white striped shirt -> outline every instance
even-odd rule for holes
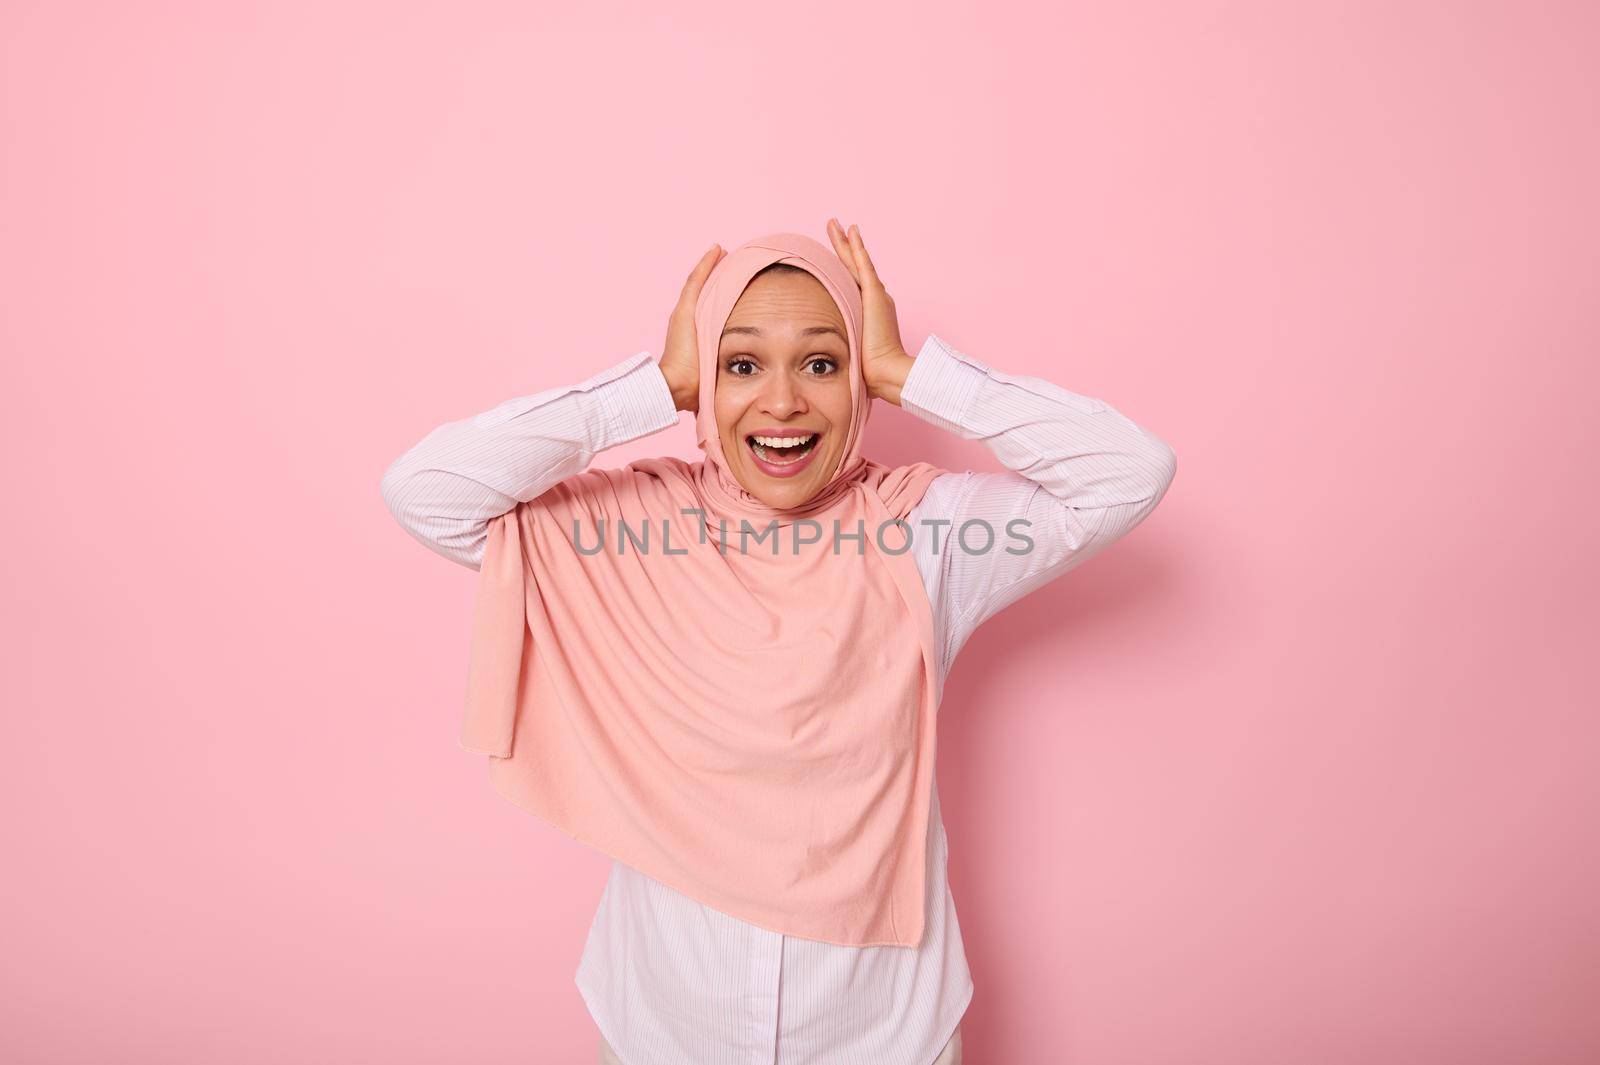
[[[957,1027],[974,991],[946,875],[946,841],[935,782],[928,828],[925,933],[918,948],[832,945],[762,929],[699,903],[619,862],[613,864],[574,980],[600,1032],[628,1065],[929,1065]],[[1108,405],[1038,378],[1000,373],[930,335],[908,373],[901,395],[902,408],[965,439],[981,439],[1008,472],[942,474],[908,517],[916,560],[933,607],[942,677],[976,627],[1003,608],[1071,569],[1127,533],[1158,505],[1176,471],[1170,446]],[[430,549],[475,570],[480,564],[489,520],[587,468],[596,453],[676,424],[679,415],[651,352],[643,351],[573,386],[513,399],[481,414],[439,426],[393,463],[382,480],[383,498],[399,522]],[[1005,531],[1019,517],[1033,546],[1022,553]],[[951,539],[974,518],[987,523],[996,540],[986,551],[984,525],[972,526],[963,544]]]

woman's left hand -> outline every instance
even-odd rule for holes
[[[829,219],[827,230],[836,253],[858,283],[863,303],[862,372],[869,394],[898,405],[901,387],[912,362],[901,341],[894,303],[878,276],[865,247],[857,225],[852,224],[847,232],[836,219]]]

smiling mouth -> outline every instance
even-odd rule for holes
[[[821,433],[813,433],[807,437],[777,438],[751,435],[746,437],[746,444],[762,461],[777,466],[784,466],[798,462],[813,450],[820,438]]]

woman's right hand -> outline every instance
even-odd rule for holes
[[[669,317],[669,325],[663,350],[658,366],[668,385],[678,410],[694,412],[698,407],[699,363],[694,317],[699,294],[706,279],[725,253],[718,244],[713,244],[698,262],[688,277],[677,304]]]

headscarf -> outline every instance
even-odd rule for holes
[[[908,544],[905,519],[941,470],[924,462],[890,469],[860,454],[871,401],[862,373],[862,303],[857,283],[833,251],[807,236],[782,232],[752,240],[724,256],[703,284],[695,312],[699,374],[697,437],[704,459],[652,458],[575,475],[491,521],[479,574],[461,746],[488,756],[494,790],[584,843],[717,910],[771,931],[838,944],[917,946],[924,930],[925,856],[940,688],[931,606]],[[852,414],[840,463],[822,489],[797,508],[773,509],[743,488],[728,468],[714,416],[719,343],[728,316],[754,274],[778,261],[800,266],[819,280],[840,307],[847,327]]]

